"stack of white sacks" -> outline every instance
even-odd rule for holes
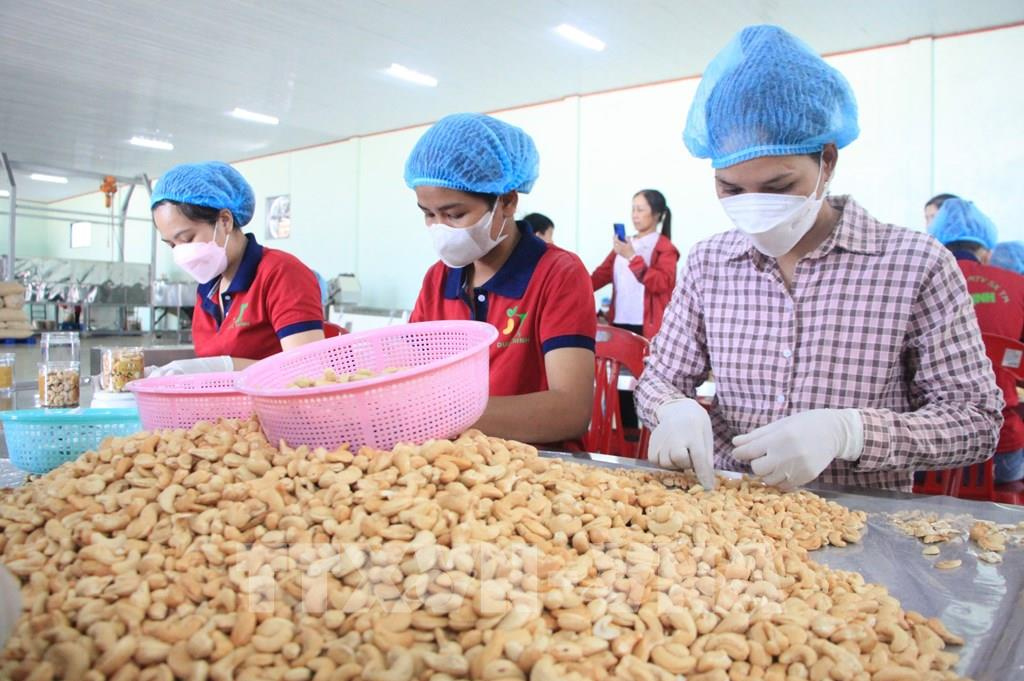
[[[11,281],[0,282],[0,335],[0,339],[24,339],[33,335],[33,330],[24,309],[25,305],[25,287],[19,283]]]

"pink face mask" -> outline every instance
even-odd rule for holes
[[[175,263],[201,284],[208,283],[225,272],[228,263],[226,247],[231,235],[228,231],[223,247],[216,243],[217,228],[218,224],[214,229],[214,235],[212,241],[180,244],[172,248],[172,255]]]

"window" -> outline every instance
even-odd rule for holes
[[[92,228],[93,226],[91,222],[75,222],[70,224],[70,244],[71,248],[83,248],[91,246],[92,242]]]

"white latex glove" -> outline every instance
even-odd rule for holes
[[[217,356],[200,358],[177,360],[160,367],[156,367],[145,375],[149,377],[157,377],[192,374],[223,372],[234,371],[233,360],[228,356]]]
[[[17,622],[22,612],[22,604],[20,586],[18,581],[0,564],[0,650],[5,645]]]
[[[857,409],[815,409],[786,417],[733,439],[734,446],[733,457],[740,461],[751,462],[752,473],[763,478],[764,483],[785,490],[791,490],[815,480],[836,458],[855,462],[862,453],[864,441],[862,417]]]
[[[696,473],[699,482],[705,489],[712,490],[715,484],[714,467],[714,440],[711,420],[706,410],[693,399],[687,398],[668,402],[660,406],[656,412],[659,422],[651,434],[647,459],[661,467],[681,469],[692,468]]]

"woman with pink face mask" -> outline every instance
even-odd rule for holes
[[[714,467],[752,472],[769,484],[791,489],[818,479],[831,484],[910,490],[914,470],[954,468],[982,461],[992,455],[1000,428],[1002,400],[985,353],[967,288],[952,256],[928,235],[880,222],[849,196],[829,196],[841,149],[858,137],[857,106],[848,81],[808,46],[776,25],[744,28],[706,68],[687,118],[684,141],[694,156],[711,159],[718,198],[734,229],[711,237],[693,247],[635,393],[639,415],[653,429],[648,457],[666,467],[694,468],[703,485],[714,485]],[[711,371],[715,377],[716,397],[710,413],[694,400],[695,390]]]
[[[153,218],[162,240],[172,248],[175,263],[195,279],[198,285],[192,332],[197,359],[176,361],[152,371],[150,375],[189,374],[237,370],[273,354],[324,338],[320,288],[314,273],[292,255],[260,246],[252,235],[241,232],[254,214],[255,192],[239,172],[226,163],[213,161],[176,166],[164,174],[156,184],[151,203]]]

